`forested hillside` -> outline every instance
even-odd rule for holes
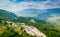
[[[33,26],[37,28],[41,31],[46,34],[47,37],[60,37],[60,31],[58,30],[57,29],[55,25],[56,25],[56,24],[49,22],[48,22],[44,20],[40,20],[30,17],[24,17],[20,16],[22,17],[17,17],[15,14],[8,11],[2,10],[0,10],[0,37],[35,37],[36,36],[32,36],[28,34],[25,32],[23,34],[19,34],[19,32],[16,32],[14,29],[14,25],[13,28],[6,26],[10,24],[5,23],[7,22],[5,21],[9,21],[17,23],[25,23],[26,25]],[[3,26],[3,24],[4,24],[4,25]],[[23,30],[22,29],[22,31],[23,31]],[[3,35],[4,35],[5,36],[3,36]]]
[[[55,28],[55,26],[56,24],[49,22],[44,21],[42,20],[38,20],[30,17],[25,18],[27,17],[19,17],[18,19],[19,21],[17,22],[21,22],[26,24],[27,25],[35,26],[37,28],[47,35],[47,37],[60,37],[60,31]],[[34,19],[35,22],[31,22],[32,19]]]
[[[0,19],[9,20],[10,21],[11,19],[11,22],[14,18],[15,20],[17,16],[13,13],[5,10],[0,9]]]

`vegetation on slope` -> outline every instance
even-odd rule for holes
[[[60,29],[56,28],[55,24],[49,22],[47,22],[43,20],[38,20],[30,17],[17,17],[14,13],[10,13],[9,11],[5,11],[5,10],[0,10],[0,37],[33,37],[33,36],[28,35],[27,33],[24,32],[24,33],[19,35],[19,33],[14,30],[14,28],[9,27],[7,29],[6,22],[4,22],[8,20],[8,21],[19,22],[19,23],[25,23],[26,25],[31,25],[31,26],[34,26],[39,29],[40,31],[44,32],[47,35],[47,37],[60,37],[60,31],[57,31]],[[35,20],[35,23],[34,23],[29,20],[34,19]],[[6,20],[1,23],[1,20]],[[3,35],[5,35],[3,36]],[[58,29],[58,30],[57,29]]]
[[[5,10],[0,9],[0,19],[2,19],[12,21],[14,18],[15,20],[17,16],[13,13]]]
[[[60,31],[59,31],[55,28],[55,24],[41,20],[38,20],[33,18],[27,17],[29,18],[23,17],[19,17],[18,19],[19,21],[17,22],[21,22],[27,24],[25,25],[29,25],[37,27],[40,31],[44,32],[47,36],[48,37],[60,37]],[[29,20],[34,19],[35,21],[35,23],[34,23]]]
[[[10,25],[6,23],[8,22],[4,22],[7,24],[1,25],[1,21],[0,23],[0,37],[34,37],[36,36],[32,36],[28,34],[27,34],[23,27],[22,27],[18,25],[15,26],[17,27],[13,26]]]

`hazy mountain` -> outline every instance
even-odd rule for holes
[[[54,8],[52,9],[47,9],[45,13],[40,14],[36,17],[39,19],[47,19],[51,17],[52,17],[54,16],[50,16],[55,14],[59,16],[60,16],[60,8]]]
[[[39,14],[36,18],[49,21],[51,22],[58,23],[60,22],[59,19],[60,21],[60,8],[56,8],[52,9],[47,9],[45,13]]]
[[[14,13],[4,10],[0,9],[0,19],[2,19],[9,20],[17,17]]]
[[[58,18],[57,16],[60,16],[60,8],[53,8],[51,9],[42,10],[38,9],[25,9],[21,11],[18,11],[16,14],[20,16],[28,17],[32,17],[42,20],[40,19],[45,20],[49,20],[50,22],[49,18],[57,17]],[[60,19],[56,19],[56,20],[60,20]],[[53,21],[52,19],[51,21]]]
[[[24,10],[16,12],[17,15],[19,16],[30,17],[35,17],[40,14],[44,12],[45,12],[45,10],[35,9],[24,9]]]
[[[52,9],[40,10],[40,9],[25,9],[21,11],[16,12],[16,13],[18,16],[23,16],[23,17],[33,17],[40,20],[42,19],[43,20],[53,21],[54,22],[56,20],[56,21],[59,21],[60,19],[59,17],[60,17],[60,8],[52,8]],[[18,17],[13,12],[9,12],[10,11],[2,10],[2,9],[0,9],[0,18],[2,18],[2,19],[7,19],[9,20]],[[52,20],[52,19],[55,19],[55,20]],[[57,19],[55,19],[56,17]]]

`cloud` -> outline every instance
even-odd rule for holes
[[[3,9],[8,10],[14,12],[21,11],[25,9],[31,8],[36,9],[41,9],[45,10],[43,9],[55,8],[60,8],[60,7],[59,3],[60,5],[60,0],[54,0],[56,1],[48,0],[35,0],[37,1],[29,0],[0,0],[0,9]],[[40,1],[45,1],[43,2]],[[18,1],[19,1],[19,2],[18,3]]]
[[[46,21],[55,22],[59,22],[60,18],[60,14],[51,14],[50,16],[52,17],[48,18],[48,20]]]

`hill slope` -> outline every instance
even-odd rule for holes
[[[14,13],[4,10],[0,9],[0,19],[10,20],[16,18],[17,17]]]

